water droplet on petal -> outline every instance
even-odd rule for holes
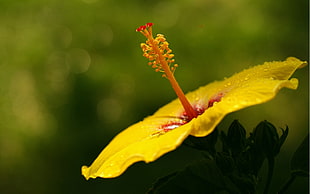
[[[225,84],[224,87],[228,87],[232,85],[232,84],[233,83],[229,82]]]

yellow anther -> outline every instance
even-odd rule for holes
[[[152,33],[152,29],[150,23],[149,25],[147,24],[146,26],[142,26],[137,29],[137,31],[140,31],[147,38],[146,43],[141,43],[141,48],[143,52],[143,56],[147,58],[150,62],[148,63],[151,67],[155,69],[156,68],[155,72],[162,72],[167,75],[167,71],[171,71],[173,74],[177,66],[173,66],[175,65],[173,63],[176,61],[173,59],[174,55],[169,47],[168,48],[169,44],[163,34],[157,34],[155,38],[153,38]],[[169,68],[164,68],[161,66],[165,65]]]

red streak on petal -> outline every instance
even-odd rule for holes
[[[161,126],[161,130],[164,132],[167,132],[183,125],[187,123],[186,121],[172,121],[174,122],[170,122],[166,124]]]
[[[210,99],[208,103],[208,108],[212,107],[213,106],[215,102],[220,102],[222,97],[224,96],[224,93],[220,93]]]

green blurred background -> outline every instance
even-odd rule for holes
[[[147,60],[143,57],[139,46],[145,39],[141,34],[134,32],[137,27],[148,22],[154,22],[154,32],[165,34],[180,66],[175,74],[185,92],[191,91],[214,80],[220,80],[244,69],[268,61],[283,60],[291,55],[307,61],[309,56],[308,22],[308,0],[285,0],[281,1],[259,0],[173,0],[169,1],[143,0],[118,1],[106,0],[47,0],[43,1],[33,0],[17,1],[1,0],[0,5],[0,171],[0,193],[144,193],[156,179],[185,166],[195,159],[201,158],[201,154],[183,146],[150,164],[138,163],[129,168],[122,176],[114,179],[98,179],[86,181],[80,174],[81,165],[90,165],[107,143],[121,130],[151,114],[163,105],[176,98],[168,82],[147,66]],[[276,191],[289,176],[289,160],[294,151],[308,132],[308,67],[297,71],[294,76],[300,79],[300,87],[297,91],[282,90],[275,100],[231,114],[224,119],[220,126],[220,130],[225,130],[234,119],[238,119],[250,131],[262,120],[267,120],[279,127],[290,126],[290,134],[277,160],[272,192]],[[299,177],[288,192],[308,193],[308,179]]]

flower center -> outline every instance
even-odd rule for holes
[[[162,130],[166,132],[167,132],[178,127],[187,123],[191,121],[193,118],[190,117],[187,113],[188,112],[183,112],[180,117],[177,117],[181,120],[180,121],[176,121],[170,122],[166,124],[161,126]],[[202,114],[203,114],[206,109],[203,107],[199,105],[196,105],[193,107],[195,112],[197,115],[198,116]]]
[[[188,112],[184,112],[180,115],[182,116],[176,117],[180,119],[181,120],[168,122],[168,123],[161,126],[160,125],[161,133],[164,133],[174,129],[183,125],[189,122],[194,118],[189,117],[187,113]],[[207,109],[212,107],[213,106],[215,102],[220,102],[222,98],[224,95],[224,93],[220,92],[222,93],[219,93],[213,97],[210,98],[207,104],[209,105],[206,107],[202,106],[198,104],[193,106],[193,108],[197,115],[198,116],[204,113]]]
[[[176,61],[173,59],[174,55],[170,53],[173,51],[168,47],[169,43],[165,39],[164,35],[159,34],[153,39],[152,31],[152,27],[153,23],[148,23],[136,29],[136,31],[141,32],[147,39],[146,43],[141,43],[141,47],[143,51],[143,56],[149,59],[148,65],[155,69],[156,72],[162,72],[164,77],[168,79],[171,85],[179,99],[184,109],[189,120],[197,117],[198,115],[197,113],[189,102],[174,76],[174,71],[178,65],[174,63]]]

